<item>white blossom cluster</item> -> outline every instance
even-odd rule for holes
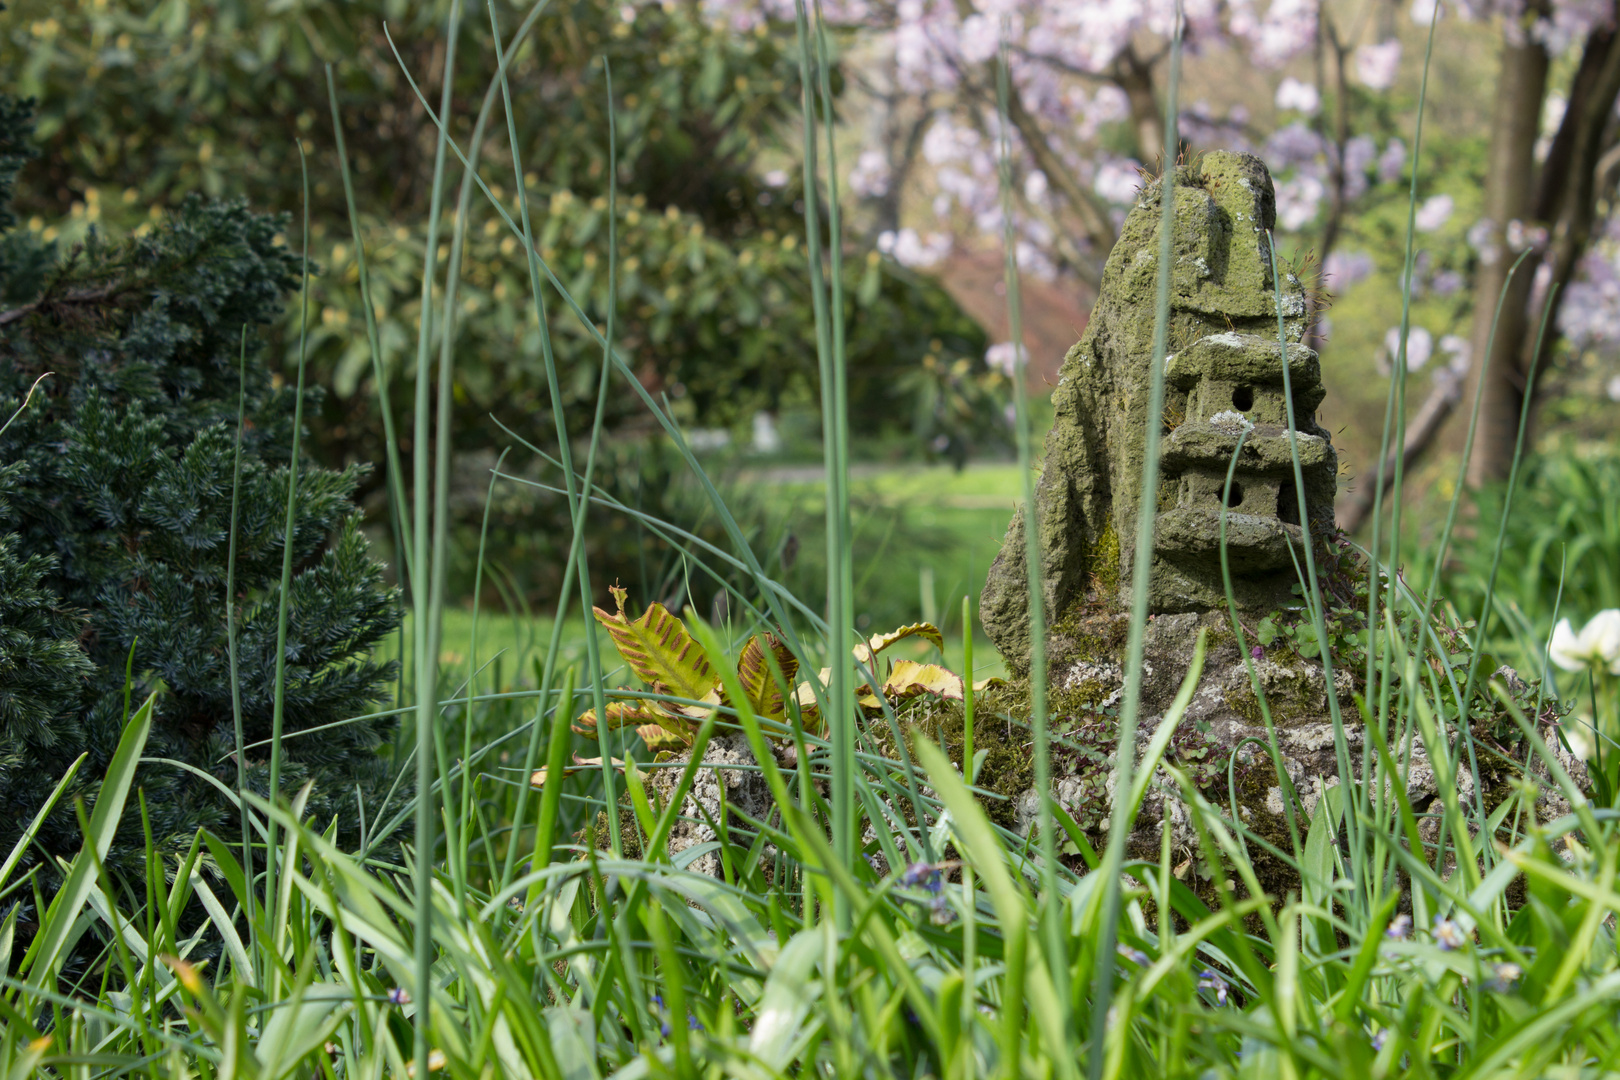
[[[830,24],[855,32],[863,52],[898,92],[927,107],[920,156],[931,192],[932,227],[914,222],[880,235],[880,250],[908,267],[936,267],[958,243],[978,237],[1000,242],[1005,226],[997,153],[1001,121],[983,95],[992,64],[1005,45],[1012,89],[1022,109],[1053,137],[1044,141],[1064,170],[1062,198],[1017,129],[1008,132],[1018,197],[1011,226],[1021,270],[1049,280],[1077,258],[1101,257],[1065,217],[1076,185],[1117,228],[1142,189],[1144,162],[1104,146],[1106,130],[1139,121],[1117,77],[1121,65],[1158,55],[1175,28],[1178,0],[822,0],[818,8]],[[1336,196],[1353,203],[1376,185],[1401,184],[1411,163],[1406,141],[1354,132],[1342,147],[1318,133],[1324,100],[1302,65],[1320,40],[1325,0],[1179,0],[1189,56],[1222,53],[1278,75],[1273,85],[1274,122],[1256,132],[1254,116],[1240,104],[1217,110],[1201,100],[1184,103],[1178,125],[1189,144],[1252,149],[1265,159],[1275,178],[1279,232],[1297,233],[1317,227]],[[1558,58],[1615,18],[1613,0],[1552,0],[1535,8],[1524,0],[1396,0],[1407,26],[1425,30],[1433,21],[1498,19],[1509,40],[1537,40]],[[1611,228],[1587,255],[1561,306],[1560,328],[1577,346],[1620,352],[1620,235]],[[1521,222],[1476,221],[1462,228],[1454,194],[1439,191],[1421,200],[1413,221],[1420,236],[1461,230],[1483,266],[1546,242],[1546,234]],[[1414,83],[1423,58],[1375,20],[1383,35],[1357,41],[1349,53],[1347,75],[1360,90],[1378,95]],[[744,34],[795,18],[795,0],[700,0],[706,19]],[[871,142],[844,165],[847,190],[862,200],[892,197],[894,157],[874,127]],[[1373,261],[1365,251],[1333,250],[1323,268],[1328,288],[1343,292],[1373,272]],[[1418,267],[1420,288],[1448,297],[1469,287],[1461,271]],[[1409,368],[1423,368],[1438,350],[1428,330],[1413,326],[1404,351]],[[1542,119],[1544,155],[1567,103],[1552,94]],[[1467,344],[1447,335],[1437,345],[1451,367],[1466,363]],[[639,10],[667,0],[624,0],[620,18],[633,23]],[[1544,295],[1551,276],[1541,271],[1536,296]],[[1386,348],[1388,364],[1401,351]]]

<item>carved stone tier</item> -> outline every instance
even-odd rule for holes
[[[1228,508],[1227,542],[1236,600],[1246,610],[1270,609],[1289,599],[1304,536],[1331,528],[1337,461],[1328,434],[1314,419],[1324,395],[1316,353],[1299,343],[1305,331],[1306,302],[1302,283],[1286,274],[1280,292],[1273,278],[1268,236],[1276,215],[1272,181],[1263,163],[1251,155],[1218,151],[1176,171],[1174,257],[1164,413],[1149,417],[1161,196],[1158,181],[1144,188],[1107,263],[1100,294],[1085,335],[1067,354],[1054,400],[1055,418],[1037,491],[1046,611],[1054,624],[1092,603],[1128,602],[1147,429],[1156,423],[1163,435],[1151,596],[1153,612],[1197,612],[1226,606],[1219,560],[1219,525],[1226,474],[1239,434],[1248,430]],[[1027,671],[1029,647],[1023,511],[1018,512],[988,577],[981,604],[982,621],[1014,673]],[[1284,371],[1285,361],[1305,490],[1303,511],[1294,477]],[[1279,346],[1279,305],[1287,349]]]

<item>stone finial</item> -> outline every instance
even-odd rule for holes
[[[1148,183],[1128,216],[1106,266],[1100,294],[1085,335],[1067,354],[1054,398],[1055,417],[1037,490],[1042,584],[1049,619],[1056,623],[1087,604],[1128,604],[1146,433],[1149,423],[1160,424],[1162,450],[1151,599],[1154,612],[1193,612],[1225,607],[1218,538],[1225,477],[1240,433],[1248,431],[1227,507],[1227,551],[1237,602],[1247,610],[1271,609],[1289,602],[1296,557],[1307,534],[1331,527],[1338,461],[1327,433],[1314,420],[1323,395],[1316,353],[1301,344],[1307,311],[1302,283],[1286,272],[1280,299],[1288,347],[1278,341],[1278,297],[1267,236],[1276,216],[1273,183],[1263,163],[1252,155],[1218,151],[1176,171],[1174,265],[1163,415],[1148,417],[1163,183]],[[1014,672],[1028,670],[1029,640],[1023,511],[1015,517],[989,575],[980,606],[984,625]],[[1298,449],[1306,483],[1303,509],[1294,483],[1283,379],[1285,362],[1291,384]]]

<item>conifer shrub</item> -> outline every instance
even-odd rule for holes
[[[308,810],[323,828],[333,820],[349,843],[379,813],[394,775],[389,755],[394,718],[354,719],[378,711],[395,669],[373,650],[400,622],[398,599],[367,549],[352,496],[365,468],[325,469],[300,461],[292,535],[285,531],[295,397],[258,359],[260,330],[278,317],[300,270],[281,238],[285,219],[251,213],[243,203],[191,199],[143,235],[117,239],[93,231],[83,244],[64,251],[0,218],[0,424],[46,371],[36,398],[0,437],[0,851],[8,851],[70,763],[86,753],[76,792],[88,802],[117,745],[128,707],[157,690],[153,730],[137,780],[158,848],[184,851],[200,827],[230,838],[239,835],[238,812],[221,787],[235,789],[237,770],[227,618],[235,619],[247,787],[268,795],[281,574],[286,542],[294,549],[286,656],[282,792],[314,782]],[[28,855],[49,893],[54,857],[71,858],[81,843],[71,799],[60,804]],[[0,98],[0,196],[6,196],[27,147],[28,106]],[[135,882],[145,870],[139,800],[132,798],[107,865]],[[226,598],[239,401],[244,408],[232,595]]]

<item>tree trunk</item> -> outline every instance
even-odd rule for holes
[[[1164,146],[1163,114],[1154,89],[1152,63],[1140,58],[1133,47],[1128,46],[1114,63],[1113,80],[1126,95],[1137,146],[1137,159],[1149,168],[1162,155]]]
[[[1472,486],[1506,477],[1512,462],[1522,406],[1525,373],[1520,364],[1526,337],[1532,333],[1527,306],[1535,274],[1522,271],[1510,283],[1487,366],[1487,353],[1496,306],[1514,257],[1506,241],[1507,225],[1514,220],[1529,224],[1535,209],[1534,156],[1548,75],[1548,55],[1542,46],[1523,35],[1521,43],[1505,40],[1498,79],[1485,189],[1485,216],[1491,221],[1495,258],[1481,268],[1475,286],[1476,299],[1471,336],[1473,362],[1463,400],[1471,400],[1483,370],[1479,424],[1467,474]],[[1464,433],[1460,424],[1454,436],[1460,449]]]
[[[889,177],[887,191],[875,200],[874,234],[899,229],[903,196],[931,117],[925,109],[914,117],[902,117],[900,98],[896,92],[888,101],[888,110],[883,127],[886,154],[889,168]]]
[[[1517,308],[1517,345],[1509,344],[1505,330],[1498,333],[1497,361],[1516,348],[1509,389],[1515,393],[1501,418],[1503,432],[1497,436],[1497,478],[1510,467],[1527,374],[1536,358],[1538,330],[1545,316],[1551,328],[1548,341],[1542,343],[1542,364],[1552,348],[1563,291],[1591,244],[1599,199],[1611,197],[1617,153],[1612,119],[1620,92],[1620,32],[1611,26],[1594,31],[1585,44],[1580,64],[1571,81],[1568,107],[1537,176],[1533,204],[1525,218],[1550,226],[1550,236],[1542,257],[1544,288],[1534,289],[1535,263],[1521,268],[1512,296],[1536,301],[1528,310]],[[1408,427],[1406,444],[1399,456],[1407,472],[1432,444],[1440,421],[1468,399],[1450,379],[1439,381]],[[1379,485],[1387,489],[1397,455],[1393,450],[1373,479],[1339,501],[1340,526],[1353,533],[1365,519]],[[1504,248],[1498,262],[1482,271],[1475,330],[1488,336],[1496,298],[1515,256]],[[1468,413],[1465,407],[1452,427],[1455,448],[1460,449]],[[1521,131],[1518,144],[1529,161],[1535,151]],[[1483,355],[1483,337],[1476,340],[1476,355]],[[1477,377],[1469,382],[1470,393],[1477,384]]]
[[[1585,44],[1581,61],[1573,79],[1566,111],[1541,170],[1534,211],[1536,219],[1552,226],[1545,262],[1549,269],[1548,288],[1539,293],[1539,303],[1528,315],[1528,332],[1520,353],[1520,369],[1528,373],[1536,358],[1535,329],[1545,316],[1552,328],[1540,358],[1543,365],[1548,361],[1564,290],[1589,248],[1596,222],[1597,200],[1608,195],[1609,182],[1601,165],[1620,88],[1620,35],[1613,26],[1594,31]]]

